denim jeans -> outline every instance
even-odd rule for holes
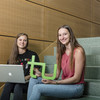
[[[70,84],[66,85],[60,84],[62,85],[47,84],[42,84],[41,79],[43,79],[39,77],[36,79],[30,78],[28,92],[28,94],[27,98],[28,96],[27,100],[40,100],[41,95],[45,96],[49,96],[61,98],[76,98],[82,96],[84,89],[84,84]]]
[[[24,84],[18,83],[6,83],[4,87],[3,91],[1,95],[0,100],[10,100],[10,93],[14,92],[14,95],[13,100],[23,100],[23,91],[27,92],[28,84],[29,83]]]

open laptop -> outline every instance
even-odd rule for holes
[[[0,64],[0,82],[6,82],[19,83],[26,83],[24,76],[23,66],[21,65],[16,65],[4,64]]]

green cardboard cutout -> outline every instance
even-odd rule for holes
[[[45,79],[54,80],[56,77],[57,68],[57,64],[54,65],[54,67],[53,76],[51,77],[45,76],[45,66],[46,64],[45,63],[35,62],[35,56],[32,56],[32,61],[30,61],[27,63],[31,65],[30,74],[30,75],[32,78],[36,78],[36,74],[35,76],[33,72],[34,68],[34,65],[38,65],[42,66],[42,78]]]

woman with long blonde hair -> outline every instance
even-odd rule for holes
[[[85,54],[84,50],[80,44],[77,41],[75,37],[71,28],[67,25],[64,25],[60,27],[57,32],[57,68],[57,75],[56,79],[58,79],[62,69],[62,79],[60,80],[53,80],[41,79],[42,83],[45,83],[43,84],[39,84],[35,79],[31,79],[30,83],[29,84],[29,88],[31,85],[31,89],[27,91],[31,91],[31,93],[29,95],[28,100],[40,100],[40,95],[49,96],[61,98],[76,98],[82,96],[84,89],[84,78],[85,60]],[[33,87],[32,85],[33,83]]]

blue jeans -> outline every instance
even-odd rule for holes
[[[84,89],[84,84],[73,84],[69,85],[71,84],[66,85],[60,84],[62,85],[47,84],[42,84],[41,79],[43,79],[39,77],[36,79],[31,78],[29,84],[27,100],[40,100],[41,95],[45,96],[49,96],[61,98],[76,98],[82,96]]]

